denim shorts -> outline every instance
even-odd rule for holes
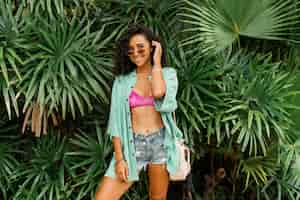
[[[144,170],[146,170],[147,164],[150,163],[157,164],[161,164],[166,163],[167,159],[167,155],[166,150],[164,146],[165,131],[165,127],[163,127],[153,132],[145,134],[146,133],[135,132],[133,137],[134,137],[135,154],[137,162],[138,174],[144,167]]]

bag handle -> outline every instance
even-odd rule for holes
[[[175,122],[175,124],[177,124],[176,119],[175,111],[173,111],[173,118]]]
[[[189,148],[185,147],[184,152],[187,156],[187,162],[190,163],[190,152]]]

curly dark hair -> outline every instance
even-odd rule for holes
[[[161,63],[163,68],[166,63],[166,58],[164,48],[164,46],[159,36],[155,35],[149,28],[141,24],[132,24],[130,25],[129,25],[128,29],[119,39],[116,43],[114,49],[114,54],[113,61],[114,67],[113,72],[115,76],[129,73],[130,72],[136,68],[135,64],[131,62],[127,54],[128,47],[129,41],[131,37],[137,34],[143,34],[147,40],[151,43],[152,39],[153,40],[160,42],[162,47],[162,54]],[[151,52],[152,57],[154,52]],[[151,64],[153,64],[153,60],[152,59]]]

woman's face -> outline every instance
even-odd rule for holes
[[[133,36],[132,36],[129,41],[128,50],[127,54],[132,63],[133,63],[138,67],[142,66],[146,64],[151,63],[151,52],[152,46],[151,48],[150,43],[143,34],[137,34]]]

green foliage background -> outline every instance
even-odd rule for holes
[[[112,146],[105,132],[109,111],[110,93],[113,77],[112,50],[114,43],[131,23],[143,23],[162,37],[169,65],[177,69],[179,81],[177,123],[192,151],[193,199],[300,199],[300,119],[299,115],[300,15],[300,0],[254,0],[246,2],[242,0],[155,0],[148,1],[118,0],[0,0],[0,199],[29,200],[92,199],[112,154]],[[148,176],[143,172],[140,182],[135,184],[121,199],[127,200],[147,199]]]

